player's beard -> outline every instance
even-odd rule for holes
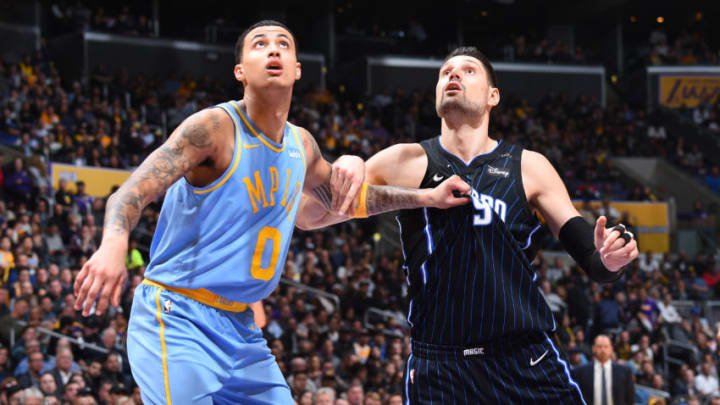
[[[468,100],[464,93],[458,97],[446,98],[445,94],[443,94],[440,104],[436,109],[437,113],[440,118],[446,118],[452,116],[459,118],[468,118],[481,116],[485,113],[483,104],[479,103],[475,103]]]

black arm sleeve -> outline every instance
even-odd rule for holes
[[[560,230],[559,234],[559,238],[569,254],[585,271],[592,280],[605,283],[616,281],[622,275],[623,271],[614,272],[607,269],[602,263],[599,252],[595,249],[594,242],[594,230],[582,217],[576,216],[567,221]]]

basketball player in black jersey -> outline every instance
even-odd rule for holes
[[[375,184],[425,188],[432,187],[457,174],[471,186],[470,204],[445,210],[429,208],[402,211],[398,217],[410,298],[408,319],[411,325],[412,353],[407,361],[404,404],[487,404],[584,403],[579,387],[571,378],[569,367],[550,337],[556,326],[551,312],[539,292],[536,277],[529,263],[536,254],[533,237],[540,227],[534,212],[542,213],[550,229],[593,280],[610,283],[620,277],[622,268],[638,255],[637,245],[632,235],[621,226],[606,229],[606,217],[599,218],[594,229],[576,212],[561,178],[543,155],[488,137],[490,110],[499,103],[500,96],[493,68],[485,56],[473,47],[462,47],[449,54],[440,70],[436,91],[436,109],[442,121],[441,136],[419,143],[394,145],[372,157],[366,164],[366,181]],[[317,218],[314,227],[344,220],[338,216]]]

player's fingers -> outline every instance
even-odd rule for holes
[[[630,254],[630,258],[629,256],[630,261],[631,261],[638,257],[639,253],[638,247],[636,245],[635,247],[631,253]]]
[[[76,296],[78,295],[78,292],[89,272],[89,266],[87,262],[86,262],[77,276],[74,285],[73,290]]]
[[[596,247],[599,243],[601,247],[604,242],[605,236],[605,227],[607,223],[607,220],[605,216],[601,216],[596,220],[595,233],[595,239]]]
[[[630,239],[630,235],[623,236],[626,232],[626,228],[623,224],[619,224],[608,230],[606,230],[606,238],[605,242],[603,246],[607,251],[610,246],[614,243],[617,238],[622,238],[626,241]]]
[[[105,310],[108,306],[112,292],[113,292],[119,280],[115,280],[114,282],[109,281],[104,284],[100,293],[99,299],[97,303],[96,308],[95,315],[101,315]]]
[[[344,201],[348,194],[350,189],[356,182],[354,176],[351,174],[347,174],[344,180],[340,190],[340,196],[343,200]]]
[[[465,194],[461,194],[459,191],[455,190],[447,197],[447,201],[446,203],[448,207],[452,207],[457,206],[464,205],[470,202],[469,196]]]
[[[623,249],[623,248],[626,244],[626,240],[620,237],[619,237],[607,248],[606,252],[611,253],[617,252]]]
[[[631,257],[633,253],[637,248],[637,242],[633,239],[623,247],[623,253],[624,253],[626,257]]]
[[[83,304],[83,310],[82,315],[86,317],[89,316],[92,307],[98,295],[103,287],[105,283],[96,277],[87,293],[87,296]]]
[[[349,189],[346,194],[345,199],[340,209],[340,215],[344,215],[350,208],[352,204],[356,198],[356,195],[360,187],[356,182],[352,182]]]
[[[115,306],[119,306],[122,292],[123,291],[126,280],[126,276],[124,274],[119,281],[120,282],[117,282],[113,288],[112,293],[112,305]]]
[[[337,179],[335,187],[332,191],[332,196],[331,211],[338,212],[339,208],[344,200],[345,195],[343,191],[347,182],[347,176],[342,174]]]
[[[471,188],[470,185],[463,180],[458,176],[454,174],[451,178],[453,179],[453,183],[455,187],[455,189],[461,192],[461,194],[465,194],[469,192]]]
[[[75,310],[79,310],[81,309],[86,297],[87,297],[88,291],[92,284],[93,284],[94,278],[93,274],[89,274],[84,280],[82,284],[79,287],[76,293]]]
[[[619,238],[620,234],[617,232],[610,232],[606,237],[601,249],[601,253],[605,254],[606,253],[610,250],[610,246]]]

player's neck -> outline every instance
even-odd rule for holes
[[[441,144],[446,150],[459,157],[466,163],[469,163],[478,155],[489,153],[496,147],[498,142],[488,137],[488,120],[482,120],[474,122],[464,122],[460,123],[449,121],[443,119],[440,140]]]
[[[255,124],[262,133],[271,140],[279,144],[282,143],[285,127],[289,111],[291,100],[291,91],[285,95],[278,92],[269,92],[262,94],[250,91],[247,88],[241,103],[251,121]]]

